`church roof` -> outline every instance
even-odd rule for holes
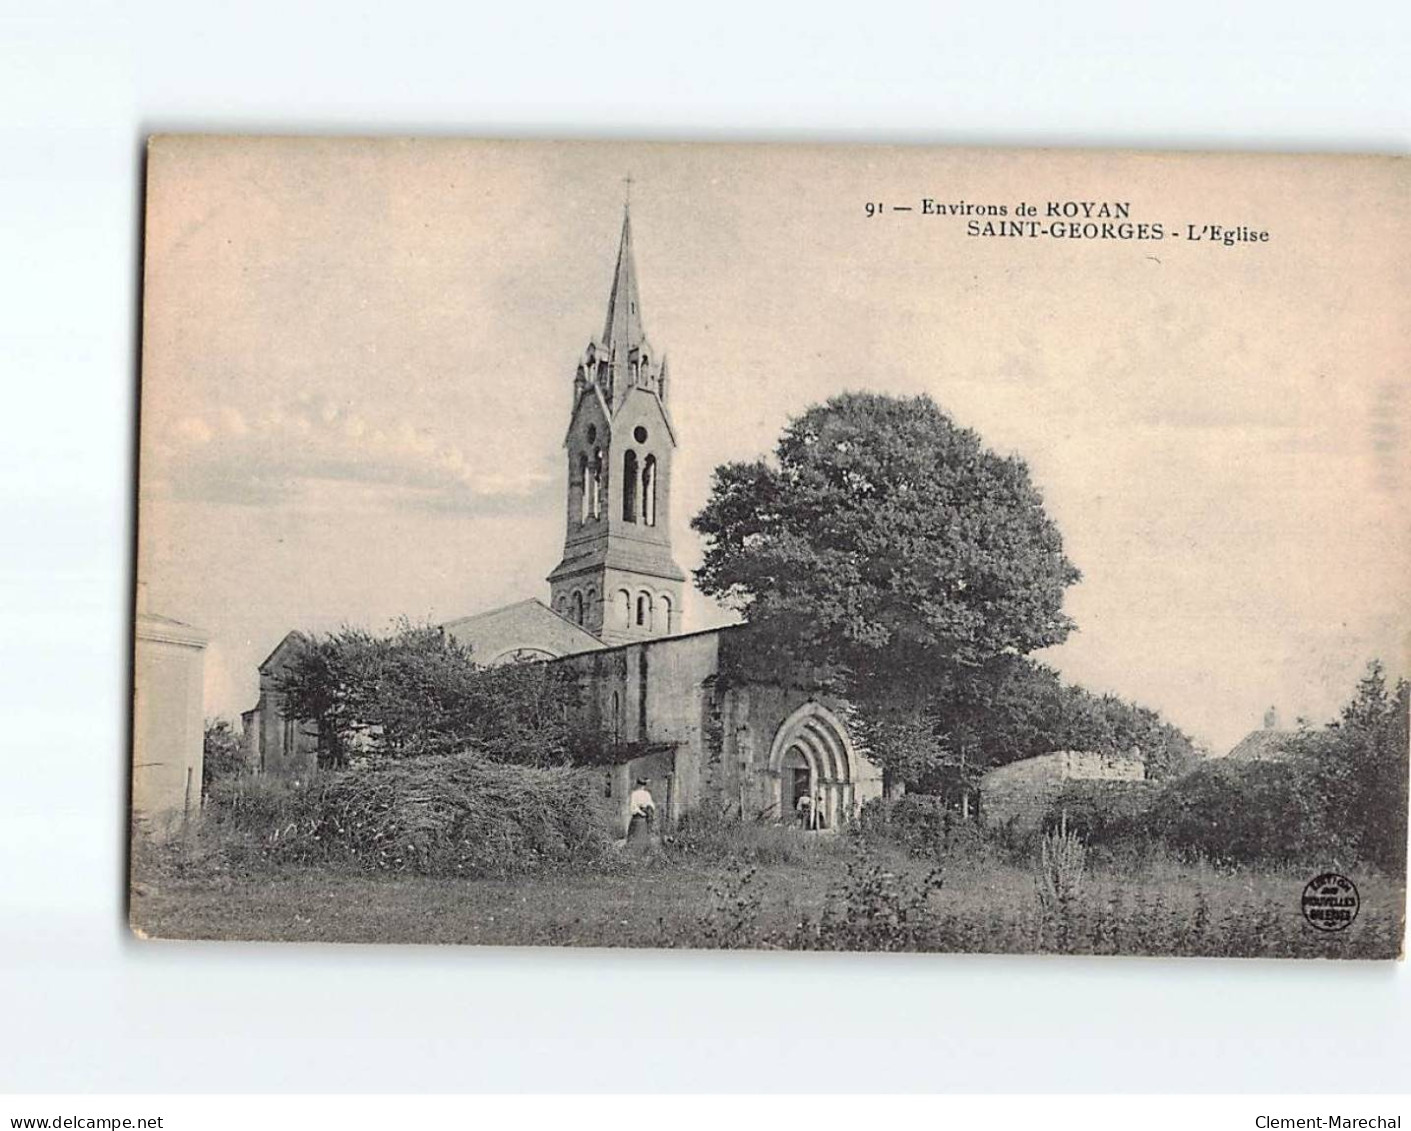
[[[630,351],[640,346],[645,338],[641,317],[635,263],[633,255],[630,213],[630,208],[625,205],[618,255],[601,343],[609,352],[609,358],[624,363]]]
[[[559,656],[600,649],[603,643],[586,630],[556,612],[537,598],[532,598],[445,622],[441,626],[450,636],[471,647],[473,658],[482,663],[491,663],[507,652],[529,651]]]

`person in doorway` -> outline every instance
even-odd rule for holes
[[[823,791],[820,787],[813,801],[813,821],[811,827],[817,830],[826,829],[826,816],[827,810]]]
[[[796,819],[799,827],[806,830],[813,827],[812,816],[812,799],[806,791],[800,794],[796,802]]]
[[[640,778],[635,781],[634,788],[629,797],[629,823],[627,837],[628,843],[640,839],[649,839],[655,816],[655,807],[654,800],[648,786],[648,779]]]

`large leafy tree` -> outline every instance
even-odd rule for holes
[[[740,610],[757,629],[761,650],[806,657],[857,701],[870,746],[892,776],[919,783],[949,765],[983,764],[998,733],[1034,727],[1035,703],[1014,700],[1034,670],[1012,663],[1028,652],[1063,641],[1074,626],[1062,609],[1064,590],[1079,578],[1023,461],[988,450],[975,432],[958,426],[929,399],[849,392],[810,409],[787,426],[771,461],[731,463],[716,470],[711,496],[692,526],[708,540],[703,563],[695,577],[700,588]],[[1013,744],[1026,752],[1035,742]]]
[[[1063,641],[1073,625],[1062,609],[1063,591],[1079,578],[1022,460],[985,449],[976,433],[956,425],[930,399],[849,392],[810,409],[787,426],[772,461],[731,463],[716,470],[711,497],[692,525],[708,542],[696,580],[701,589],[739,608],[751,622],[773,628],[821,662],[860,676],[872,670],[948,664],[978,665],[1002,654],[1020,654]]]
[[[1062,642],[1074,626],[1062,609],[1064,591],[1079,578],[1022,460],[987,450],[976,433],[958,426],[928,398],[848,393],[810,409],[787,426],[773,458],[719,467],[707,505],[692,524],[708,540],[704,561],[696,576],[700,588],[737,607],[756,628],[756,667],[781,667],[804,658],[854,700],[864,740],[889,775],[925,789],[962,794],[991,765],[1058,749],[1139,750],[1152,777],[1175,774],[1195,758],[1191,740],[1147,709],[1061,683],[1056,672],[1029,659],[1026,653]]]

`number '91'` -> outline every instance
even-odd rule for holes
[[[880,202],[867,202],[865,205],[865,215],[870,218],[883,213],[884,209],[884,204]]]

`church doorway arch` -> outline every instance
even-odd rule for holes
[[[780,725],[771,744],[769,767],[775,811],[784,822],[796,820],[798,798],[802,789],[807,788],[814,799],[815,823],[823,828],[835,830],[849,823],[856,812],[856,785],[859,775],[858,754],[844,724],[835,714],[816,702],[808,702],[797,709]]]

